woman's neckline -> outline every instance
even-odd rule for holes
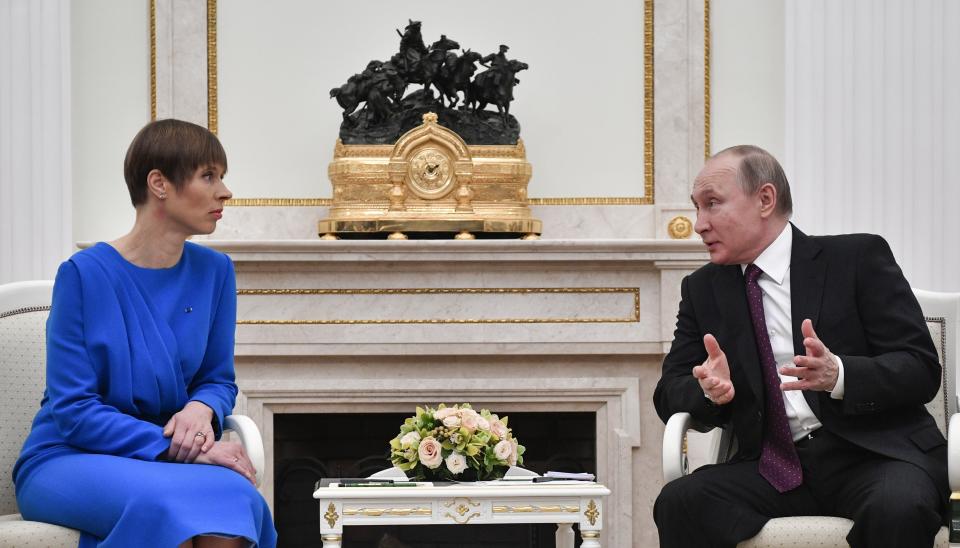
[[[114,246],[107,242],[102,241],[97,244],[102,245],[106,247],[124,263],[138,270],[150,272],[167,272],[176,269],[183,264],[186,247],[186,242],[184,245],[184,252],[182,252],[179,259],[174,265],[167,267],[160,267],[154,268],[141,266],[129,260],[117,249]]]

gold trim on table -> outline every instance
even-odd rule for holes
[[[344,516],[354,516],[358,515],[370,517],[393,516],[404,516],[415,515],[428,516],[432,515],[432,511],[430,507],[397,508],[368,508],[364,507],[356,508],[348,508],[344,507],[343,512]]]
[[[600,515],[600,512],[594,500],[590,499],[587,509],[584,513],[588,520],[591,526],[594,526]]]
[[[330,527],[333,528],[340,517],[336,511],[335,505],[331,502],[328,507],[324,517]]]
[[[444,507],[453,511],[456,515],[453,514],[448,511],[444,517],[448,517],[458,524],[467,524],[472,519],[481,515],[479,511],[480,504],[468,498],[457,498],[444,504]]]
[[[492,506],[492,513],[532,513],[536,512],[549,513],[578,513],[580,509],[579,506],[563,506],[559,505],[543,506],[530,505],[520,506]]]

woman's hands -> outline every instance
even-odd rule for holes
[[[189,401],[185,407],[171,418],[164,427],[163,436],[172,438],[167,456],[169,461],[190,463],[195,461],[199,455],[210,450],[215,444],[214,433],[212,429],[213,409],[198,401]]]
[[[242,445],[238,442],[228,441],[218,441],[213,443],[212,447],[207,451],[198,455],[194,462],[201,464],[209,464],[222,466],[233,470],[247,478],[256,487],[256,472]]]

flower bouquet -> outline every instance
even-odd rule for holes
[[[525,448],[513,437],[511,429],[507,427],[508,417],[501,418],[485,409],[476,412],[468,403],[448,407],[441,403],[436,409],[417,407],[415,415],[406,419],[397,436],[390,441],[391,454],[390,459],[395,466],[417,480],[444,480],[461,481],[497,479],[502,477],[510,466],[522,464]]]

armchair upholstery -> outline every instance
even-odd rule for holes
[[[940,293],[914,289],[937,349],[942,367],[942,380],[940,390],[927,407],[948,439],[948,469],[951,492],[960,492],[960,418],[956,385],[957,370],[960,365],[957,354],[960,341],[960,293]],[[805,547],[844,548],[848,547],[845,537],[852,525],[849,519],[823,516],[772,518],[756,536],[740,543],[738,548],[785,547]],[[689,473],[687,449],[687,432],[697,427],[689,413],[676,413],[669,419],[664,433],[662,459],[664,482],[666,483]],[[709,434],[707,463],[725,462],[734,452],[736,441],[727,429],[712,429]],[[948,530],[943,526],[936,537],[935,548],[960,547],[948,542]]]
[[[79,543],[79,531],[51,524],[23,520],[17,510],[14,488],[10,475],[39,405],[45,385],[45,324],[50,309],[53,281],[30,281],[0,285],[0,400],[0,500],[0,546],[14,546],[22,548],[75,548]],[[257,484],[262,478],[264,467],[264,453],[262,439],[254,422],[246,416],[232,415],[225,418],[224,428],[237,434],[256,469]]]

